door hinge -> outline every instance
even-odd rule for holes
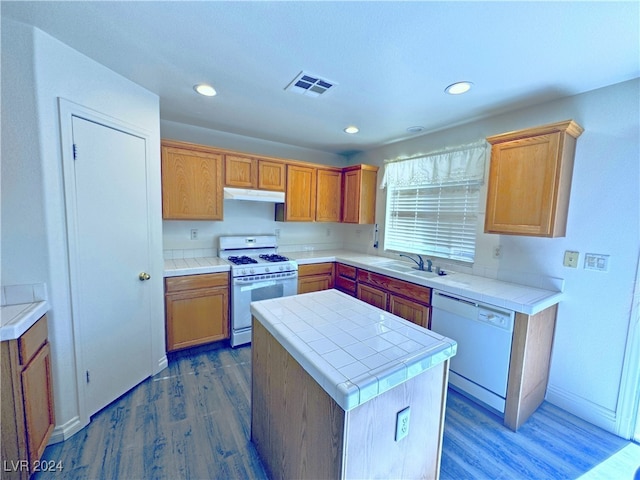
[[[73,159],[76,160],[77,158],[77,146],[74,142],[73,147]]]
[[[90,381],[90,375],[88,369],[86,372],[86,382],[89,383]]]

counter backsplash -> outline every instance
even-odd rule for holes
[[[22,304],[43,301],[48,301],[46,283],[35,283],[37,284],[13,285],[9,285],[0,287],[1,298],[0,303],[1,306]]]

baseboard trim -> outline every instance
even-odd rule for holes
[[[55,426],[51,436],[49,440],[48,445],[50,445],[62,442],[69,438],[89,424],[88,419],[86,422],[82,422],[79,416],[75,416],[64,424]]]
[[[616,412],[596,404],[587,399],[553,386],[549,385],[547,389],[545,400],[566,411],[580,418],[613,434],[618,435],[616,425]]]

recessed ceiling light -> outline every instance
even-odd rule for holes
[[[194,86],[194,90],[198,93],[204,96],[210,96],[208,97],[214,96],[218,93],[216,91],[212,86],[205,84],[199,84]]]
[[[359,128],[355,126],[349,126],[345,128],[344,131],[349,134],[354,134],[359,132]]]
[[[425,127],[421,126],[411,126],[413,127],[409,127],[405,130],[409,133],[413,134],[423,132],[425,129]]]
[[[462,94],[470,90],[473,82],[463,81],[461,82],[457,82],[446,87],[445,92],[449,94],[454,95]]]

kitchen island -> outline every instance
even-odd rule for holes
[[[439,474],[449,361],[456,352],[456,342],[335,290],[328,290],[306,294],[251,303],[253,319],[252,355],[252,404],[251,437],[271,478],[437,478]]]

